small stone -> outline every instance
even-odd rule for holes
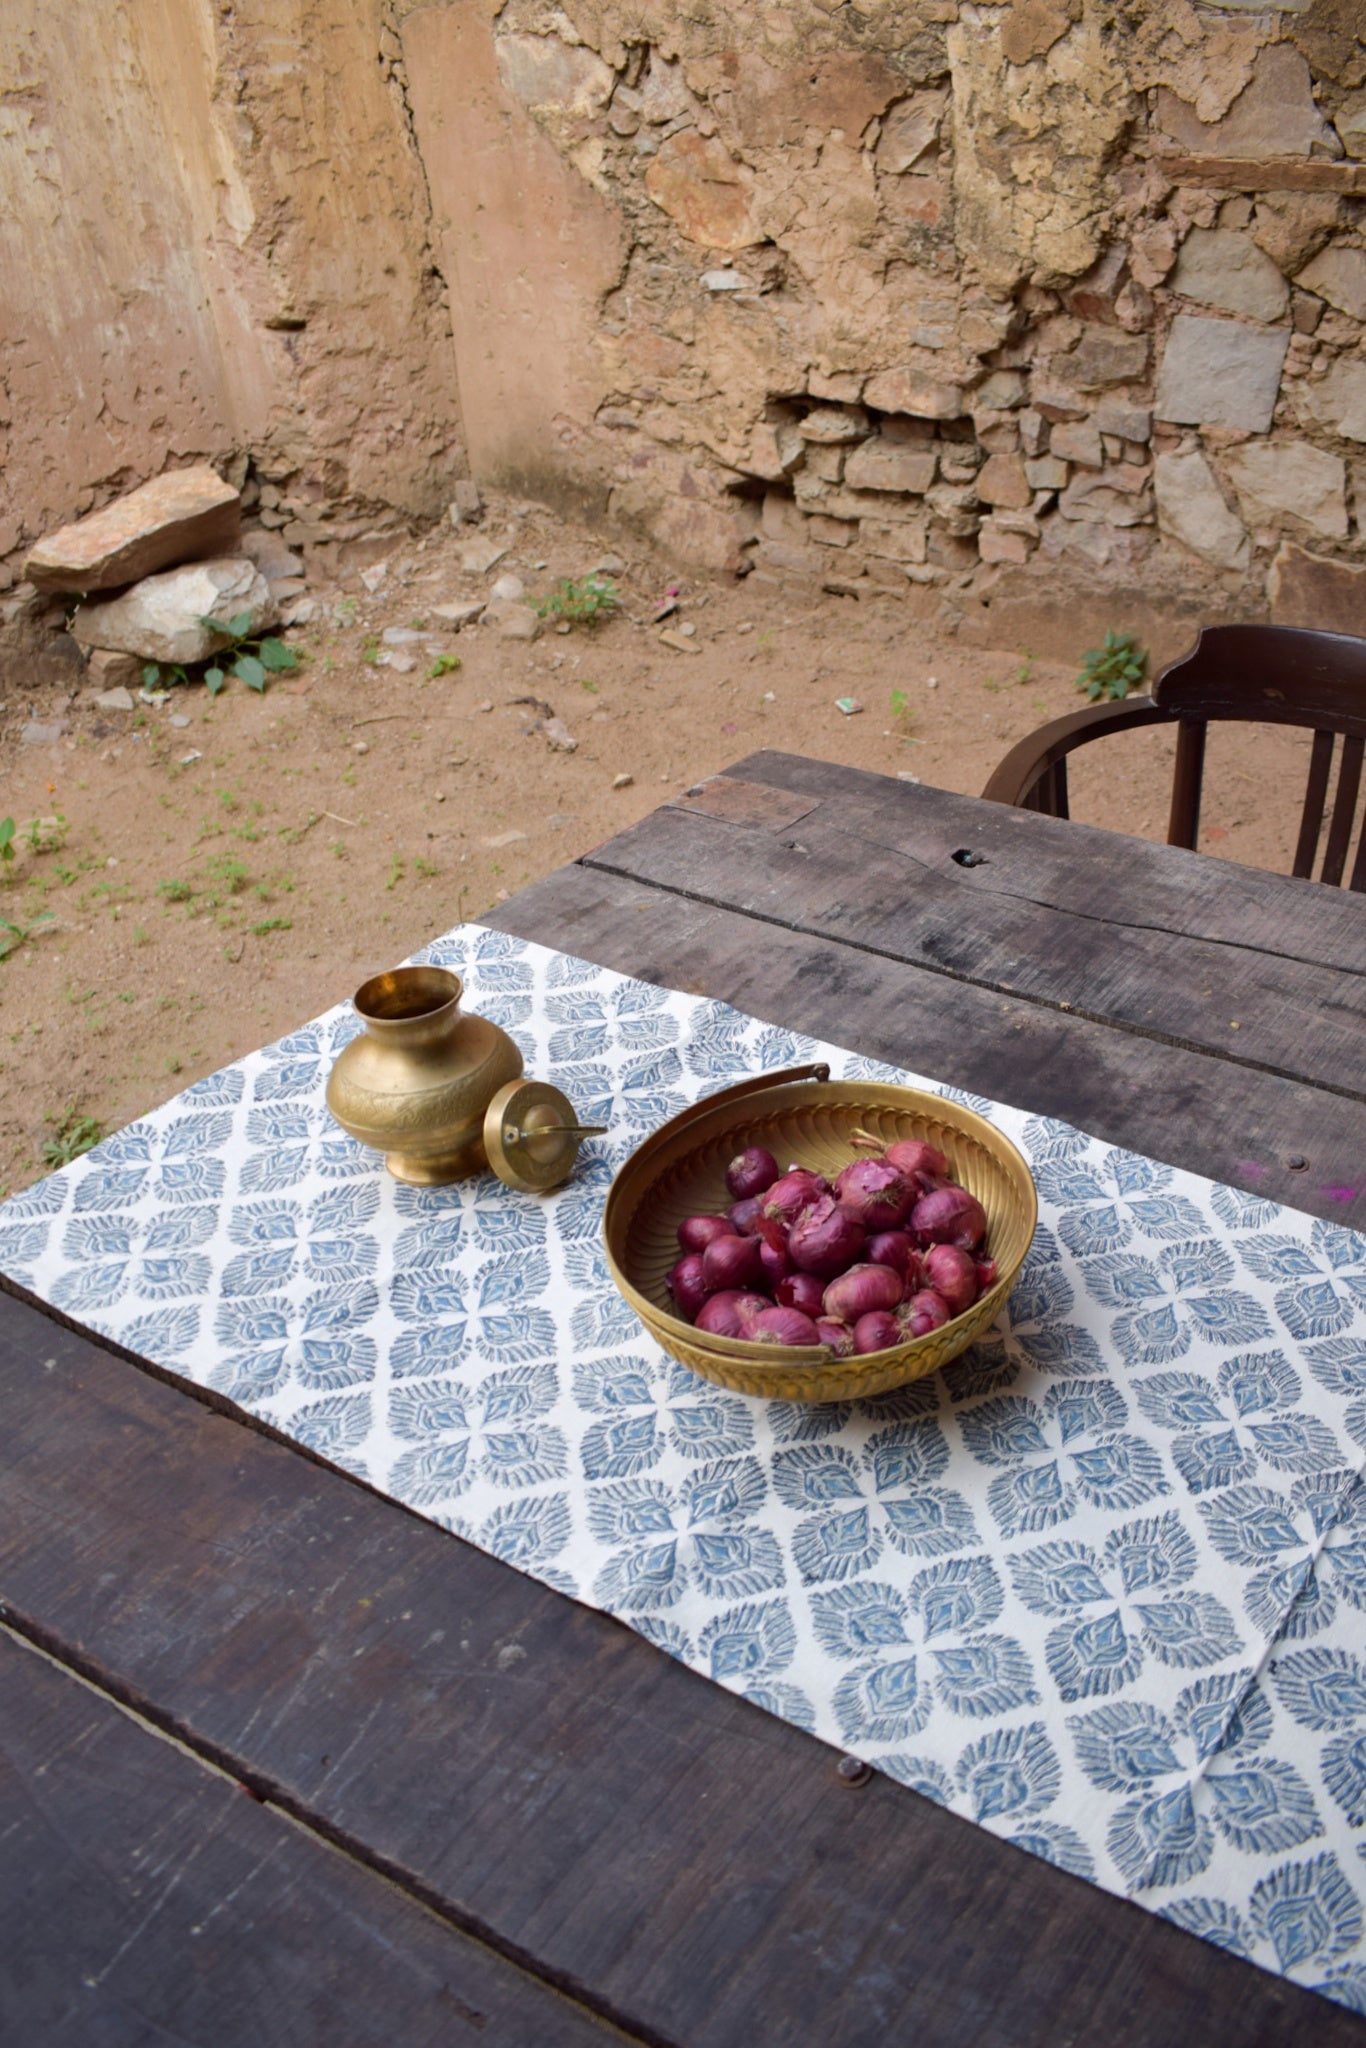
[[[818,405],[798,423],[797,430],[804,441],[827,444],[845,443],[859,440],[869,432],[869,423],[862,407],[843,408],[831,405]]]
[[[237,547],[240,531],[241,495],[205,464],[159,476],[101,510],[46,536],[29,555],[24,574],[41,592],[97,592],[133,583],[169,566],[202,557],[227,555]]]
[[[1316,555],[1287,541],[1282,545],[1270,568],[1268,584],[1272,623],[1361,636],[1366,616],[1366,564],[1356,565]]]
[[[1250,556],[1249,541],[1242,523],[1226,504],[1204,455],[1197,450],[1160,455],[1153,470],[1160,528],[1218,569],[1246,570]]]
[[[1000,563],[1021,566],[1027,562],[1032,551],[1033,544],[1028,537],[998,527],[994,521],[988,519],[982,522],[978,538],[981,559],[985,563]]]
[[[191,765],[202,758],[201,750],[193,749],[179,759],[179,765],[183,767]]]
[[[1295,279],[1297,286],[1312,292],[1332,306],[1359,321],[1366,321],[1366,249],[1341,245],[1324,248]]]
[[[865,441],[850,454],[846,461],[844,480],[848,488],[922,495],[934,482],[937,466],[937,456],[933,448],[927,450],[895,444],[880,435]]]
[[[363,739],[357,739],[352,744],[352,751],[359,755],[365,755],[369,753],[370,749],[370,743]]]
[[[1243,314],[1268,324],[1286,315],[1289,291],[1278,268],[1245,233],[1221,229],[1193,228],[1182,245],[1169,287],[1180,295],[1229,312]]]
[[[1346,499],[1346,466],[1342,459],[1303,441],[1274,443],[1250,443],[1230,450],[1225,459],[1245,517],[1255,526],[1280,513],[1299,520],[1323,538],[1345,540],[1348,534]]]
[[[991,455],[978,474],[976,481],[976,492],[979,499],[988,504],[1013,509],[1022,509],[1028,506],[1032,493],[1023,462],[1019,455]]]
[[[1181,314],[1173,321],[1162,361],[1154,410],[1158,419],[1185,424],[1224,425],[1264,433],[1271,424],[1290,335],[1290,327],[1258,328],[1210,317]]]
[[[1123,528],[1147,523],[1152,518],[1153,504],[1147,492],[1151,474],[1147,465],[1108,465],[1103,472],[1085,471],[1077,474],[1058,500],[1058,512],[1068,520],[1102,520],[1111,526]]]
[[[486,608],[485,621],[493,625],[500,639],[514,641],[533,641],[538,637],[542,623],[535,611],[523,604],[497,602]]]
[[[666,628],[659,633],[658,638],[660,643],[676,651],[687,654],[699,654],[703,651],[696,642],[685,637],[679,632]]]
[[[318,613],[318,602],[310,597],[300,597],[283,606],[280,616],[281,627],[303,626],[311,623]]]
[[[126,687],[120,685],[99,693],[95,699],[96,706],[102,710],[131,712],[134,708],[134,698]]]
[[[930,378],[908,368],[897,368],[880,373],[871,379],[864,390],[866,402],[879,411],[909,415],[923,419],[949,419],[962,417],[966,409],[964,393],[960,385]]]
[[[413,656],[400,651],[391,651],[380,656],[378,664],[400,674],[409,674],[415,671],[417,663]]]
[[[563,620],[556,623],[554,630],[557,634],[562,636],[567,635],[572,631],[572,626],[571,621]]]
[[[557,715],[553,715],[545,720],[543,729],[549,745],[552,750],[570,753],[577,750],[577,742]]]
[[[449,510],[452,523],[458,526],[461,522],[475,520],[481,515],[482,503],[478,485],[471,479],[460,479],[453,485],[453,497]]]
[[[438,804],[443,804],[446,800],[445,792],[441,791],[433,791],[432,801]]]
[[[1150,409],[1129,405],[1121,401],[1107,400],[1097,407],[1093,421],[1102,434],[1112,434],[1128,442],[1145,443],[1151,439],[1152,427],[1152,414]]]
[[[1036,457],[1046,452],[1048,445],[1048,424],[1039,412],[1032,407],[1019,412],[1018,419],[1022,448],[1027,456]]]
[[[169,715],[169,724],[173,727],[180,729],[188,728],[193,722],[191,717],[182,713],[174,713]]]
[[[461,549],[459,555],[460,566],[466,574],[479,575],[485,574],[497,564],[508,552],[507,547],[488,539],[474,539]]]
[[[733,269],[721,269],[704,272],[700,280],[704,288],[712,292],[737,292],[749,287],[749,280]]]
[[[856,536],[858,529],[856,523],[822,515],[816,514],[806,518],[806,536],[813,542],[820,545],[843,548],[848,546]]]
[[[1334,125],[1348,157],[1355,160],[1366,160],[1366,92],[1357,92],[1349,96],[1335,116]]]
[[[615,553],[607,553],[592,564],[586,572],[590,575],[603,575],[613,577],[625,575],[627,565],[622,557]]]
[[[477,710],[481,713],[485,714],[492,713],[495,707],[491,700],[484,700],[477,705]]]
[[[1299,387],[1297,401],[1302,416],[1347,439],[1366,443],[1366,361],[1344,357],[1337,360],[1322,379]]]
[[[452,630],[457,630],[478,620],[485,609],[485,601],[481,599],[470,601],[457,601],[429,607],[430,616],[440,620]]]
[[[424,633],[415,629],[391,626],[383,629],[381,639],[385,646],[402,648],[422,643],[426,637]]]
[[[515,829],[498,834],[481,838],[481,845],[490,850],[499,850],[527,839],[526,833]]]
[[[384,560],[364,568],[360,572],[360,580],[365,589],[372,594],[378,591],[387,579],[389,567],[388,561]]]
[[[21,743],[27,745],[44,745],[59,742],[66,730],[66,722],[62,720],[54,723],[31,721],[24,725],[20,733]]]
[[[678,629],[681,634],[690,638],[695,636],[697,632],[696,625],[691,622],[687,622],[680,625]]]
[[[1052,375],[1063,384],[1087,390],[1141,378],[1146,374],[1149,356],[1149,341],[1146,335],[1125,335],[1108,328],[1092,326],[1085,329],[1076,347],[1066,354],[1052,357]]]
[[[1063,488],[1067,483],[1070,472],[1069,463],[1052,454],[1024,462],[1024,473],[1032,491],[1051,491]]]
[[[974,406],[992,410],[1012,410],[1024,406],[1027,391],[1026,382],[1022,373],[1016,370],[998,370],[988,375],[972,394]]]
[[[522,579],[514,574],[506,573],[496,579],[492,587],[491,595],[494,600],[509,603],[518,603],[525,597],[525,585]]]
[[[611,786],[613,790],[623,790],[634,785],[634,777],[629,773],[618,773],[613,779]]]
[[[181,665],[201,661],[228,645],[227,637],[204,626],[200,621],[209,616],[226,621],[245,611],[256,631],[275,625],[279,614],[267,584],[253,563],[242,557],[206,561],[148,576],[115,598],[80,605],[70,623],[71,633],[83,644],[122,651],[149,660]]]
[[[95,648],[90,651],[85,668],[91,688],[109,690],[120,687],[127,687],[139,682],[143,663],[134,655],[110,650]]]
[[[1104,454],[1100,431],[1095,421],[1091,420],[1056,423],[1051,430],[1049,446],[1052,455],[1066,462],[1074,462],[1091,469],[1099,469],[1103,466]]]
[[[300,556],[292,552],[279,534],[266,530],[251,529],[242,534],[239,551],[246,558],[252,560],[269,582],[304,577],[304,562]]]

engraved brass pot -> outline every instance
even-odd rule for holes
[[[522,1053],[506,1032],[485,1018],[460,1013],[461,977],[444,968],[413,965],[377,975],[360,987],[352,1002],[366,1029],[338,1056],[326,1088],[327,1106],[342,1128],[362,1144],[383,1151],[387,1169],[397,1180],[420,1186],[441,1185],[478,1173],[489,1164],[484,1135],[485,1113],[498,1090],[523,1074]]]

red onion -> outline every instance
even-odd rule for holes
[[[898,1319],[905,1334],[916,1338],[942,1326],[950,1319],[950,1309],[942,1296],[932,1289],[922,1289],[901,1306]]]
[[[769,1189],[778,1178],[778,1165],[772,1154],[764,1147],[752,1146],[732,1159],[726,1171],[726,1184],[732,1196],[738,1200],[762,1194]]]
[[[756,1315],[771,1306],[763,1297],[739,1290],[727,1290],[711,1296],[703,1305],[695,1320],[695,1326],[706,1333],[734,1338],[746,1335],[748,1325]]]
[[[830,1279],[844,1270],[863,1248],[866,1234],[861,1224],[841,1210],[829,1194],[822,1196],[800,1212],[789,1233],[788,1252],[794,1266]]]
[[[771,1287],[793,1271],[793,1267],[787,1244],[788,1232],[782,1224],[773,1219],[762,1219],[753,1237],[758,1246],[766,1283]]]
[[[826,1287],[823,1303],[824,1314],[852,1324],[867,1313],[894,1309],[903,1297],[903,1284],[900,1276],[890,1267],[878,1264],[862,1263],[851,1267]]]
[[[847,1325],[834,1319],[819,1318],[816,1325],[820,1341],[833,1351],[837,1357],[848,1357],[854,1354],[854,1334]]]
[[[887,1266],[899,1273],[904,1282],[920,1284],[920,1255],[910,1235],[903,1230],[882,1231],[869,1238],[865,1253],[866,1259],[873,1263]]]
[[[703,1252],[708,1244],[717,1238],[737,1234],[728,1218],[717,1215],[693,1215],[684,1218],[678,1227],[677,1233],[679,1244],[685,1252]]]
[[[856,1355],[865,1355],[897,1346],[905,1341],[904,1333],[895,1316],[885,1310],[876,1310],[862,1315],[853,1326],[853,1348]]]
[[[986,1218],[981,1205],[966,1189],[951,1183],[924,1196],[916,1203],[911,1215],[911,1226],[926,1242],[952,1244],[965,1251],[973,1251],[981,1242],[986,1232]]]
[[[996,1284],[998,1276],[997,1262],[991,1257],[979,1257],[975,1262],[979,1296]]]
[[[667,1284],[683,1316],[689,1321],[694,1321],[709,1293],[703,1275],[703,1259],[701,1253],[687,1253],[677,1262],[668,1275]]]
[[[815,1346],[821,1342],[816,1323],[797,1309],[785,1306],[773,1306],[754,1316],[745,1333],[750,1341],[768,1343],[780,1346]]]
[[[924,1274],[927,1285],[944,1298],[953,1316],[961,1315],[977,1298],[979,1290],[975,1262],[970,1254],[953,1245],[939,1243],[931,1246],[924,1258]]]
[[[820,1174],[795,1166],[769,1187],[764,1199],[764,1214],[791,1225],[803,1209],[829,1193],[829,1184]]]
[[[710,1293],[738,1288],[758,1287],[763,1282],[764,1272],[758,1239],[751,1237],[740,1237],[732,1233],[712,1239],[702,1254],[704,1281]]]
[[[834,1183],[834,1195],[841,1208],[871,1232],[900,1228],[909,1213],[918,1192],[896,1169],[879,1160],[863,1158],[855,1160],[843,1169]]]
[[[824,1282],[813,1273],[794,1271],[779,1279],[774,1290],[776,1300],[781,1305],[793,1307],[814,1319],[821,1316],[823,1308]]]
[[[753,1234],[757,1223],[764,1215],[764,1196],[757,1195],[734,1202],[728,1213],[730,1222],[738,1234],[745,1235]]]
[[[905,1176],[923,1184],[931,1179],[948,1177],[949,1162],[941,1151],[924,1141],[900,1140],[887,1147],[884,1156],[887,1163]]]

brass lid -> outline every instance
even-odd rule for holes
[[[493,1096],[484,1117],[483,1136],[489,1163],[502,1182],[527,1194],[546,1192],[560,1185],[572,1172],[583,1137],[602,1133],[606,1126],[581,1126],[569,1098],[549,1083],[519,1078],[504,1084]]]

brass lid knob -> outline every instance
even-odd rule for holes
[[[583,1137],[604,1133],[606,1126],[581,1126],[569,1098],[549,1083],[519,1078],[504,1084],[492,1097],[485,1115],[483,1127],[484,1144],[491,1167],[503,1183],[528,1194],[546,1192],[560,1185],[572,1172]]]

